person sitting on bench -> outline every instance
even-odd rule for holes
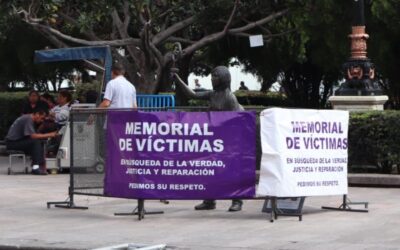
[[[32,174],[41,175],[46,175],[47,172],[45,164],[44,149],[41,140],[55,137],[57,134],[57,132],[43,133],[37,133],[35,129],[35,125],[38,125],[43,122],[43,121],[46,116],[46,111],[42,109],[38,108],[31,114],[27,114],[23,115],[18,118],[14,122],[11,126],[6,137],[6,146],[7,150],[15,150],[22,151],[26,154],[30,155],[32,159]]]
[[[69,114],[71,106],[72,96],[68,91],[64,90],[60,91],[58,95],[57,100],[58,105],[54,106],[50,111],[48,116],[44,119],[44,121],[40,126],[38,129],[39,134],[40,133],[46,133],[56,131],[60,129],[67,124],[69,118]]]
[[[72,97],[71,93],[65,90],[61,90],[58,95],[57,100],[58,105],[51,109],[50,112],[49,116],[53,119],[59,129],[67,123],[69,118],[69,114],[71,106]]]
[[[29,93],[27,102],[26,103],[25,102],[22,110],[22,114],[30,114],[34,112],[34,110],[41,109],[42,109],[47,113],[49,109],[49,107],[47,103],[40,100],[40,96],[38,92],[35,90],[31,90]]]
[[[57,102],[59,104],[51,109],[49,115],[45,120],[39,131],[43,133],[51,132],[56,131],[60,131],[67,123],[69,119],[69,115],[71,107],[72,96],[71,93],[65,90],[63,90],[58,93]],[[47,151],[46,153],[48,157],[54,156],[57,154],[62,137],[61,135],[56,137],[49,140],[47,146]]]

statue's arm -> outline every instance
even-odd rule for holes
[[[209,99],[212,92],[213,91],[206,91],[197,93],[195,92],[187,85],[185,83],[179,76],[178,74],[174,74],[176,79],[176,83],[183,91],[185,95],[191,99]]]

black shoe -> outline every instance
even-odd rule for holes
[[[43,171],[39,169],[34,169],[36,170],[32,170],[32,174],[35,175],[47,175],[47,171]]]
[[[200,204],[195,206],[195,210],[212,210],[216,208],[216,203],[214,202],[203,202]]]
[[[241,201],[232,201],[232,204],[228,210],[230,212],[235,212],[240,211],[242,210],[242,206],[243,202]]]

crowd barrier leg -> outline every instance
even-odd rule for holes
[[[340,211],[357,212],[368,212],[368,202],[354,202],[350,201],[347,197],[347,195],[343,195],[343,199],[342,204],[338,207],[329,207],[323,206],[320,208],[324,209]],[[352,205],[364,205],[365,209],[354,209],[349,206]]]
[[[67,200],[65,201],[61,201],[47,202],[47,208],[50,209],[52,204],[55,207],[59,208],[74,209],[86,210],[89,208],[85,206],[76,206],[74,202],[74,196],[73,189],[70,185],[69,190],[69,196]]]
[[[144,205],[144,199],[138,199],[137,202],[138,202],[137,206],[132,212],[126,213],[114,213],[115,216],[129,216],[138,215],[138,220],[142,220],[146,214],[162,214],[165,212],[161,211],[153,211],[149,212],[145,210]]]
[[[300,222],[301,220],[302,222],[302,210],[305,198],[306,197],[294,197],[298,203],[296,204],[296,208],[284,208],[280,207],[279,202],[280,199],[287,199],[289,198],[281,197],[266,197],[264,203],[263,210],[261,211],[269,214],[269,219],[271,223],[278,219],[279,216],[294,217],[298,217]]]
[[[68,190],[68,199],[65,201],[63,201],[47,202],[47,206],[48,210],[53,204],[56,207],[61,208],[72,209],[76,209],[85,210],[89,208],[85,206],[76,206],[74,202],[74,161],[71,159],[74,159],[73,152],[73,143],[71,143],[70,146],[70,160],[71,158],[70,167],[70,182]],[[73,142],[73,114],[71,114],[70,117],[71,120],[70,125],[70,141]]]
[[[276,210],[277,206],[277,199],[276,197],[272,197],[271,200],[271,206],[270,221],[272,224],[277,218]]]

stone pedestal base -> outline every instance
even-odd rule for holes
[[[384,109],[383,104],[388,100],[388,96],[331,96],[328,101],[332,103],[333,109],[341,110],[354,111],[365,111],[378,110],[382,110]]]

